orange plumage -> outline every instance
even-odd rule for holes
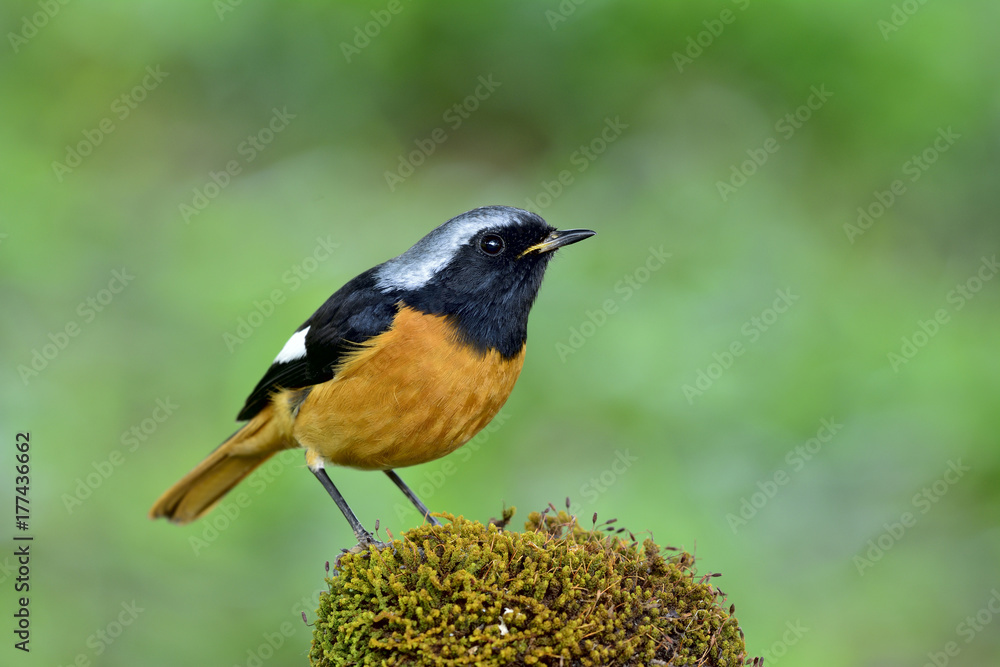
[[[208,511],[224,494],[277,451],[297,447],[307,448],[307,461],[314,466],[317,456],[334,464],[358,468],[384,470],[427,462],[453,452],[489,423],[509,397],[523,365],[524,351],[507,361],[494,350],[483,353],[460,341],[456,330],[445,316],[430,315],[402,306],[390,329],[362,344],[339,365],[333,380],[311,387],[302,401],[303,390],[282,390],[273,395],[271,403],[185,477],[163,494],[150,511],[151,518],[166,517],[178,524],[190,522]]]
[[[390,469],[418,464],[444,456],[469,440],[493,418],[506,401],[520,373],[525,351],[506,361],[494,350],[482,353],[457,340],[457,333],[446,317],[428,315],[403,306],[391,329],[358,348],[339,368],[334,379],[312,388],[294,420],[293,437],[299,444],[334,464],[364,469]]]

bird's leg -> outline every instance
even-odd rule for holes
[[[347,504],[343,497],[332,482],[324,468],[320,467],[316,469],[309,465],[309,468],[320,482],[337,505],[350,525],[358,541],[361,545],[366,547],[376,543],[371,534],[366,531],[356,516]]]
[[[421,514],[426,519],[434,526],[441,526],[440,522],[434,517],[430,515],[429,510],[415,494],[401,479],[392,469],[384,471],[410,501]]]

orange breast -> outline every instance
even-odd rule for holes
[[[495,416],[510,394],[523,365],[524,350],[508,361],[492,350],[484,354],[457,340],[455,328],[446,317],[427,315],[403,305],[391,329],[365,343],[342,364],[333,380],[314,387],[300,408],[293,425],[293,435],[300,444],[334,464],[365,469],[386,469],[413,465],[445,456],[469,440]]]

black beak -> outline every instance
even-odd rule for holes
[[[551,252],[564,246],[572,244],[590,237],[596,234],[594,231],[585,229],[574,229],[570,230],[557,230],[548,235],[542,242],[530,247],[522,253],[522,256],[534,252],[541,254]]]

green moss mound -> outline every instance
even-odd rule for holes
[[[743,636],[731,608],[723,609],[723,595],[703,577],[696,581],[691,554],[665,551],[648,539],[641,544],[603,529],[585,530],[563,511],[554,516],[532,513],[523,534],[502,529],[514,510],[508,510],[499,526],[443,515],[451,522],[438,528],[423,524],[381,550],[372,547],[365,553],[343,555],[328,582],[331,590],[321,596],[310,655],[311,665],[581,665],[705,665],[733,667],[746,663]]]

